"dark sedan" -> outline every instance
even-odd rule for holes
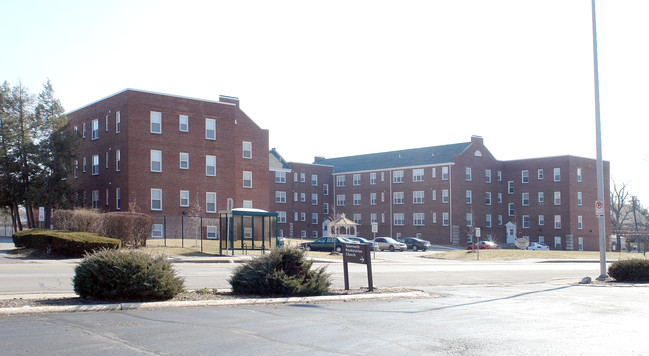
[[[334,243],[332,237],[322,237],[312,242],[307,242],[300,244],[300,248],[301,248],[307,251],[334,251]],[[356,243],[343,237],[335,237],[335,251],[342,252],[342,243]]]
[[[431,247],[431,246],[430,242],[419,238],[409,237],[405,237],[407,238],[400,238],[399,241],[406,244],[408,249],[413,249],[411,250],[416,251],[420,250],[425,251]]]

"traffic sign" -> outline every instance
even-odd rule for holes
[[[604,216],[604,203],[601,201],[596,201],[595,208],[596,206],[596,216]]]
[[[378,231],[378,223],[376,222],[372,222],[371,225],[372,230],[371,232],[373,233],[377,233]]]

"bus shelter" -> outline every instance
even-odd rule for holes
[[[257,209],[238,208],[230,210],[232,212],[222,211],[219,214],[220,236],[224,236],[220,242],[220,254],[231,252],[233,256],[236,250],[245,253],[249,251],[262,251],[262,253],[279,245],[277,219],[278,213]]]

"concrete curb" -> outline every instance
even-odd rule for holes
[[[422,291],[413,291],[411,292],[364,294],[334,295],[323,296],[305,297],[264,298],[256,299],[223,299],[191,301],[186,301],[127,303],[88,305],[51,306],[0,308],[0,315],[17,315],[47,313],[78,312],[132,310],[141,310],[167,308],[190,307],[217,306],[258,305],[271,304],[307,304],[323,302],[333,302],[340,301],[344,302],[360,300],[394,299],[399,298],[427,298],[432,296],[430,294]]]

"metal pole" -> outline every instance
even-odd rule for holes
[[[632,196],[633,211],[635,227],[636,237],[637,252],[639,253],[640,251],[640,245],[638,229],[636,214],[636,201],[637,197],[636,196]]]
[[[600,111],[599,84],[598,71],[597,39],[596,32],[596,23],[595,0],[591,0],[592,18],[593,47],[594,69],[595,108],[596,124],[596,142],[597,160],[596,164],[597,170],[597,193],[598,201],[605,202],[604,197],[604,186],[602,154]],[[602,216],[598,216],[599,224],[599,236],[600,258],[600,276],[596,279],[603,280],[608,279],[606,267],[606,238],[605,223],[606,215]]]

